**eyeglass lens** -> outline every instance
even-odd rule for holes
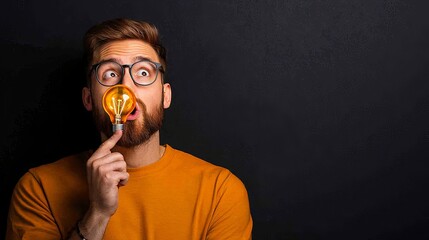
[[[113,61],[104,62],[99,65],[97,69],[97,77],[100,82],[104,85],[110,86],[114,85],[118,83],[122,80],[124,71],[123,66]],[[131,66],[130,73],[133,80],[137,83],[143,85],[148,85],[155,81],[157,76],[157,71],[158,71],[157,67],[154,63],[147,61],[140,61],[135,63]]]

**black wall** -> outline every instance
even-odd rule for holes
[[[53,161],[63,156],[94,146],[98,140],[90,120],[81,103],[81,38],[86,29],[94,23],[113,17],[127,17],[150,21],[157,25],[168,50],[168,79],[173,89],[173,104],[167,112],[162,133],[162,142],[228,168],[243,180],[248,189],[254,223],[254,239],[428,239],[429,209],[429,81],[429,10],[424,1],[393,0],[387,1],[248,0],[174,1],[45,1],[23,0],[4,3],[0,14],[1,94],[1,193],[3,200],[0,225],[4,231],[10,194],[19,177],[30,167]]]

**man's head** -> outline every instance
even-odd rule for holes
[[[97,51],[102,46],[107,43],[118,40],[137,39],[148,43],[157,53],[164,70],[165,71],[167,66],[166,53],[166,48],[162,45],[157,28],[151,23],[129,19],[117,18],[118,19],[107,20],[91,27],[86,33],[83,40],[83,44],[84,54],[87,71],[88,73],[92,65],[97,61],[93,60],[97,58]]]
[[[163,81],[166,64],[166,50],[162,45],[156,27],[150,23],[137,21],[128,19],[113,19],[101,23],[90,28],[85,35],[84,40],[84,48],[88,77],[88,83],[82,92],[82,97],[85,108],[93,113],[95,124],[104,137],[109,137],[112,133],[112,125],[107,115],[103,110],[101,101],[104,93],[108,88],[100,78],[118,78],[119,83],[126,85],[132,89],[137,98],[137,105],[135,110],[130,115],[125,125],[124,133],[118,145],[126,147],[130,147],[142,144],[151,138],[155,132],[156,134],[162,125],[163,115],[163,110],[169,107],[171,99],[171,89],[169,84]],[[112,62],[115,66],[126,65],[131,65],[142,60],[161,64],[155,81],[149,85],[140,85],[135,80],[139,77],[130,72],[130,67],[124,67],[123,72],[114,70],[114,68],[104,71],[96,67],[105,62]]]

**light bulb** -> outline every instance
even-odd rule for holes
[[[126,121],[128,116],[134,109],[136,105],[136,98],[134,94],[130,88],[122,84],[118,84],[111,87],[104,93],[102,101],[104,110],[108,114],[113,125],[113,131],[119,130],[123,130],[123,125]]]

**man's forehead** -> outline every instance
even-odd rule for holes
[[[131,61],[136,60],[140,58],[145,58],[149,59],[153,61],[159,61],[158,55],[151,45],[141,40],[116,40],[118,41],[113,41],[105,44],[99,47],[94,53],[94,62],[98,62],[104,60],[111,59],[115,59],[121,61]]]

